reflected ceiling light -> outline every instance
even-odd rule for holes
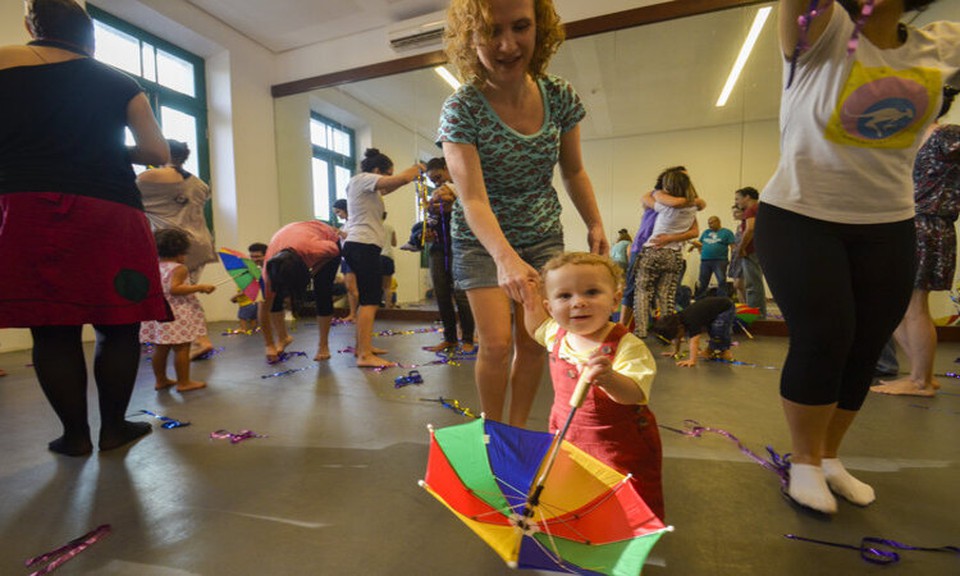
[[[435,72],[447,82],[455,91],[459,89],[461,85],[461,83],[445,66],[441,65],[434,68]]]
[[[764,25],[773,7],[764,7],[758,11],[745,41],[730,73],[720,96],[716,103],[717,107],[724,107],[746,63]]]

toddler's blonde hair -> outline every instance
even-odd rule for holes
[[[541,278],[544,284],[548,273],[568,265],[587,265],[600,266],[606,268],[616,289],[622,288],[623,284],[623,271],[621,267],[609,257],[587,252],[564,252],[550,259],[540,270]]]

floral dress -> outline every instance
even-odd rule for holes
[[[164,294],[174,313],[174,320],[169,322],[146,321],[141,324],[140,341],[146,343],[169,345],[189,343],[199,337],[207,334],[204,312],[198,298],[195,294],[179,295],[171,295],[171,278],[174,271],[177,267],[182,265],[175,262],[161,261],[159,265],[162,285]]]

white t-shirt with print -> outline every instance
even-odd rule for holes
[[[926,126],[933,121],[941,106],[943,82],[960,68],[960,22],[936,22],[920,29],[909,27],[906,43],[895,49],[879,49],[861,34],[858,48],[852,56],[847,56],[847,44],[855,25],[843,7],[834,4],[833,14],[822,37],[800,58],[793,83],[782,95],[780,116],[781,152],[779,167],[761,194],[761,201],[810,217],[838,223],[862,224],[895,222],[913,218],[912,166]],[[790,64],[784,65],[784,87],[790,71]]]
[[[349,222],[346,241],[375,245],[382,248],[384,244],[384,238],[383,213],[385,208],[382,196],[375,186],[382,175],[363,172],[352,177],[347,186],[347,195]]]

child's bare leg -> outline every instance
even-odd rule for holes
[[[151,362],[156,381],[155,386],[155,390],[162,390],[174,385],[176,383],[167,377],[166,370],[166,366],[169,353],[171,346],[159,344],[154,346],[153,356]]]
[[[195,359],[213,350],[213,345],[208,335],[198,336],[192,345],[190,352],[190,358]]]
[[[207,383],[199,381],[194,381],[190,379],[190,343],[173,344],[174,356],[174,363],[177,380],[176,385],[177,391],[182,392],[204,388]]]
[[[276,349],[278,354],[282,354],[285,350],[287,346],[293,342],[293,338],[288,334],[285,319],[285,315],[282,311],[275,313],[271,313],[272,318],[276,335]]]

